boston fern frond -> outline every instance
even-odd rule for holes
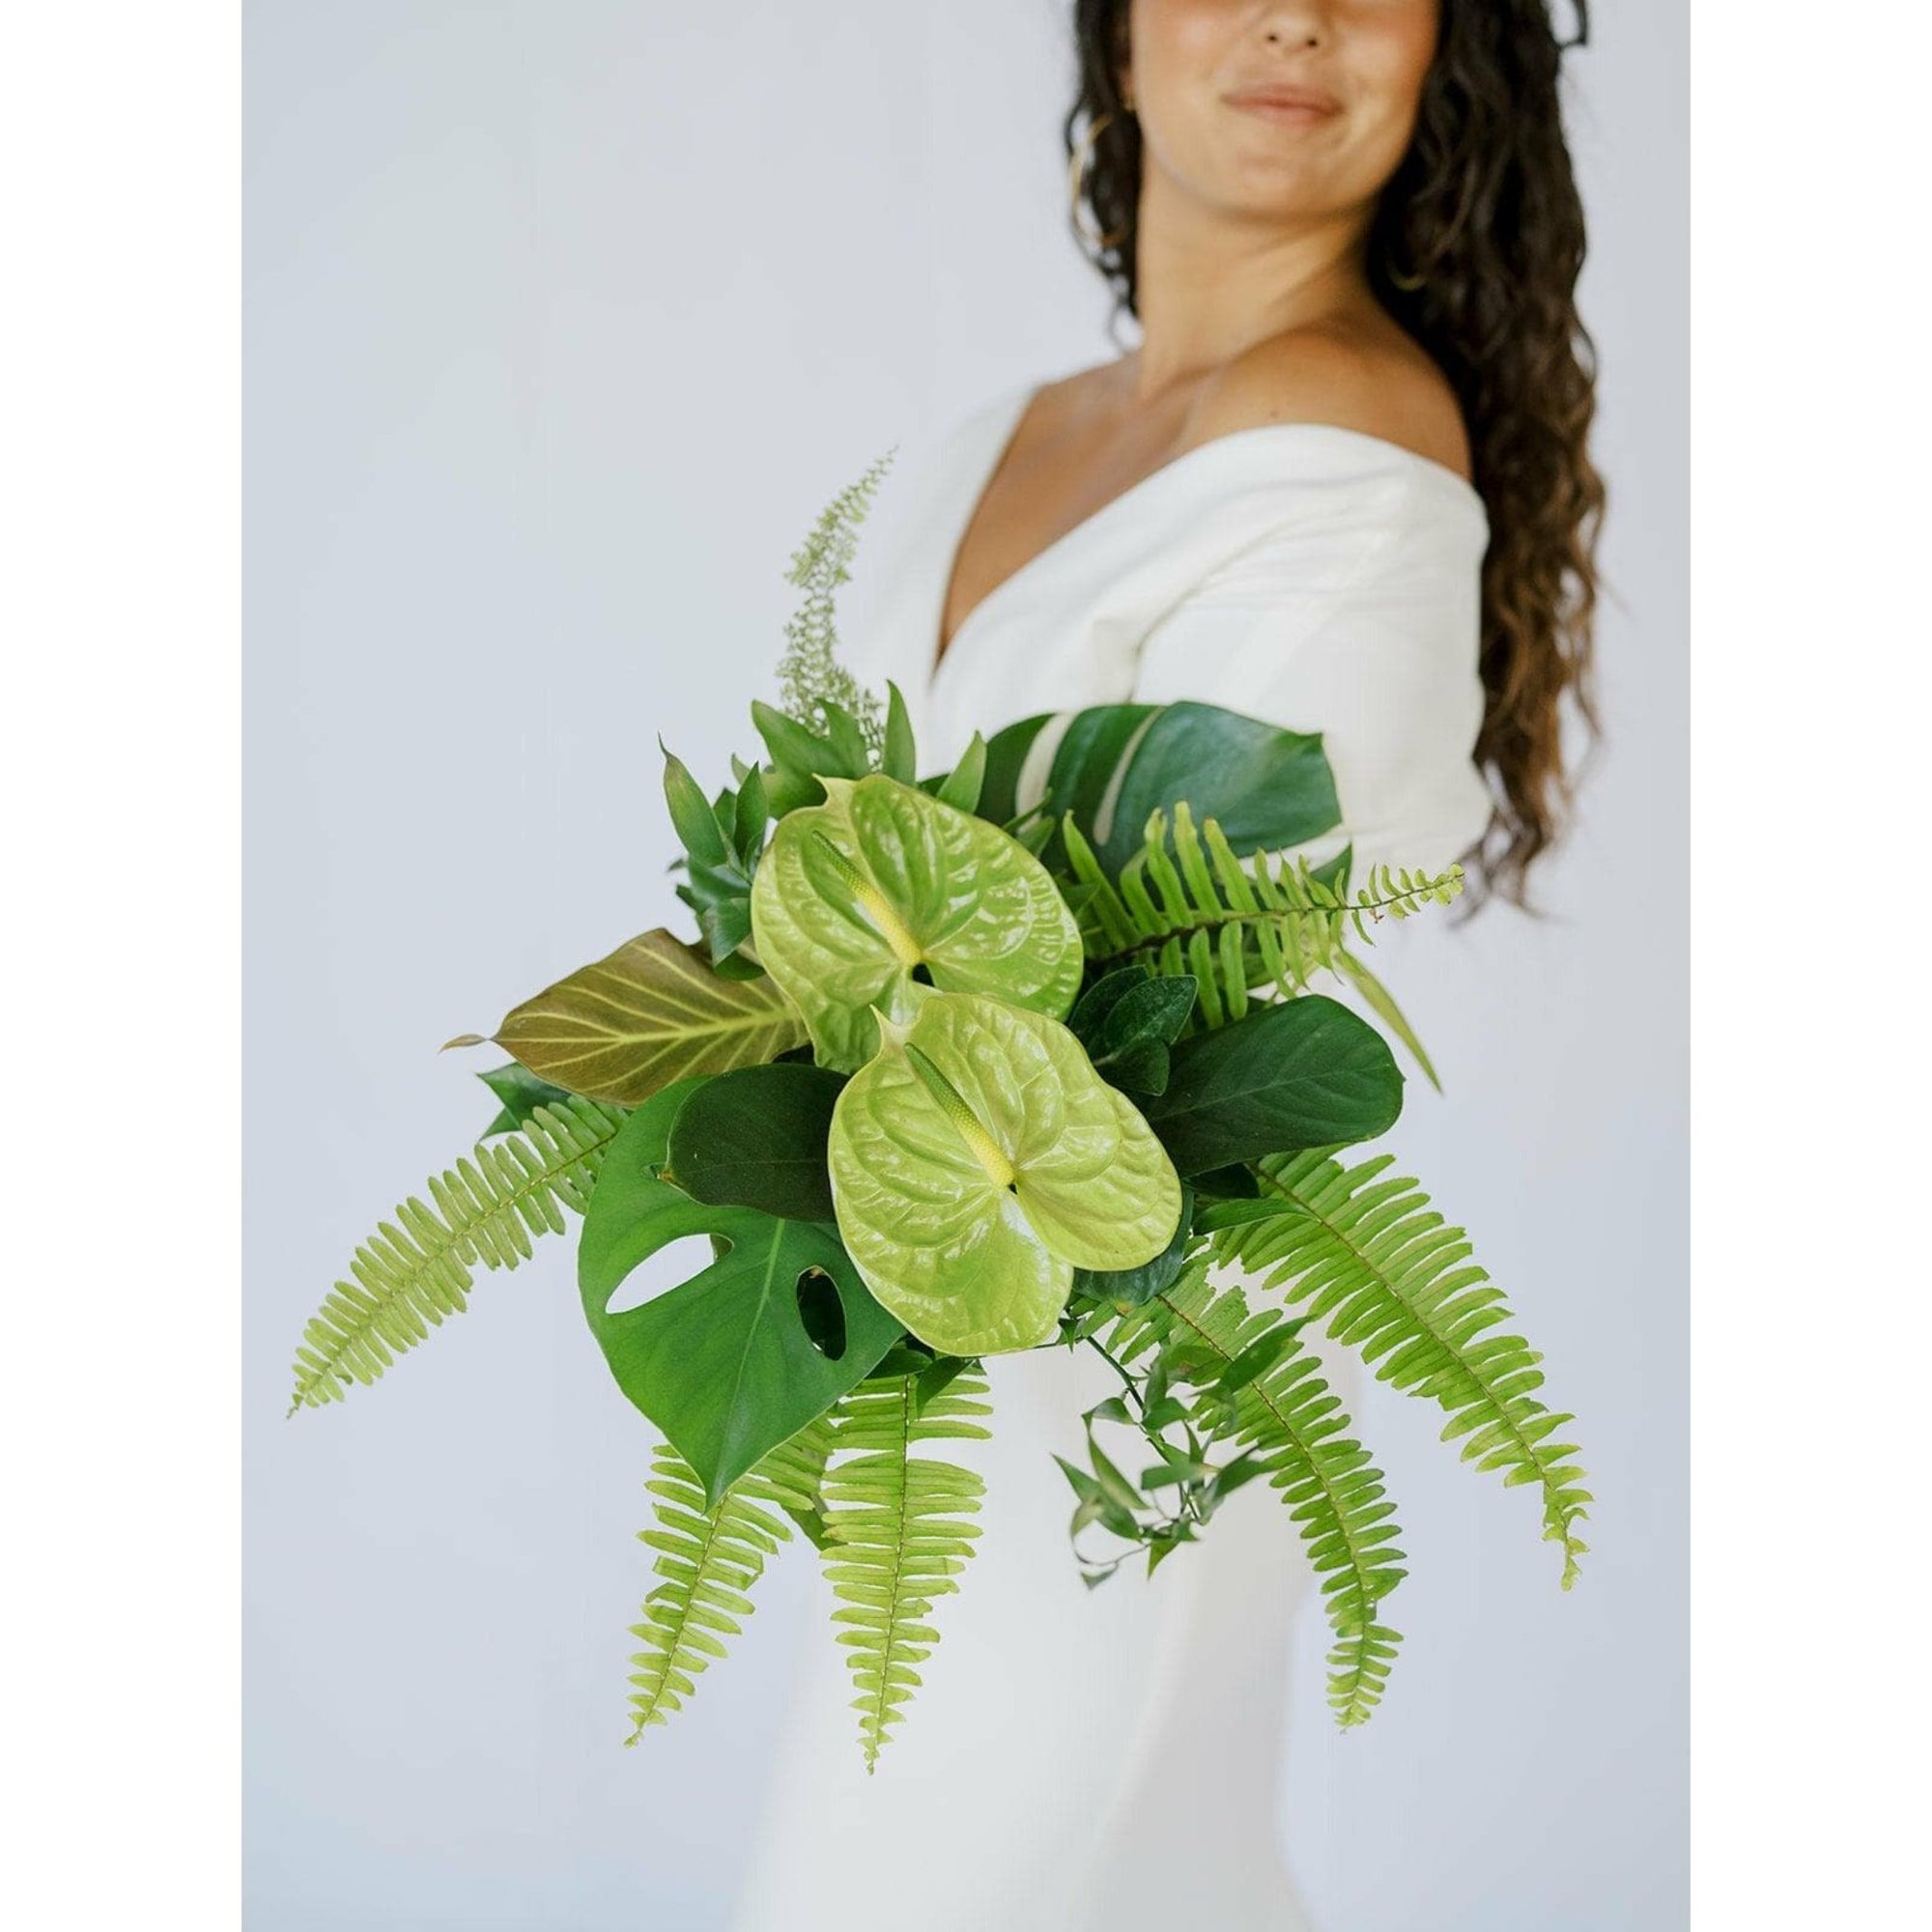
[[[920,1681],[917,1667],[928,1655],[939,1634],[925,1620],[936,1598],[953,1592],[980,1530],[961,1519],[978,1513],[984,1483],[977,1473],[912,1451],[917,1444],[940,1438],[984,1437],[989,1432],[975,1419],[989,1413],[983,1377],[964,1370],[923,1403],[917,1375],[870,1378],[842,1400],[835,1413],[832,1462],[825,1476],[826,1574],[841,1605],[834,1614],[860,1696],[854,1702],[868,1774]]]
[[[635,1723],[626,1745],[635,1745],[648,1726],[664,1724],[695,1691],[695,1678],[724,1653],[724,1639],[736,1635],[753,1607],[748,1593],[762,1575],[767,1557],[791,1537],[787,1518],[803,1526],[815,1520],[820,1506],[819,1484],[831,1439],[830,1418],[819,1418],[729,1487],[715,1507],[706,1509],[702,1486],[684,1459],[667,1443],[658,1447],[648,1490],[656,1498],[656,1527],[639,1533],[641,1540],[659,1552],[655,1573],[664,1579],[644,1601],[641,1623],[631,1630],[645,1647],[633,1658],[631,1704]]]
[[[1205,1259],[1188,1266],[1173,1287],[1122,1321],[1116,1339],[1123,1360],[1135,1359],[1152,1344],[1181,1342],[1180,1355],[1195,1355],[1219,1374],[1207,1382],[1206,1406],[1233,1401],[1233,1436],[1287,1501],[1319,1578],[1336,1641],[1328,1656],[1328,1701],[1342,1726],[1363,1723],[1380,1700],[1401,1635],[1378,1620],[1377,1605],[1406,1576],[1380,1471],[1373,1466],[1312,1352],[1302,1346],[1278,1309],[1250,1310],[1241,1290],[1210,1288]],[[1185,1378],[1200,1387],[1204,1370],[1195,1367]]]
[[[1448,903],[1463,888],[1460,865],[1435,875],[1384,867],[1347,899],[1312,873],[1305,858],[1258,852],[1243,863],[1211,818],[1197,827],[1185,802],[1148,820],[1144,846],[1112,880],[1070,817],[1063,825],[1068,863],[1080,889],[1079,917],[1090,959],[1102,971],[1140,961],[1162,975],[1192,974],[1199,983],[1201,1020],[1211,1028],[1242,1017],[1251,989],[1272,987],[1285,998],[1305,990],[1316,972],[1328,971],[1352,979],[1422,1060],[1421,1050],[1388,996],[1346,945],[1350,932],[1372,944],[1370,922],[1388,916],[1403,920],[1431,902]]]
[[[1448,1227],[1411,1178],[1378,1179],[1395,1157],[1384,1151],[1345,1170],[1327,1149],[1264,1158],[1255,1169],[1261,1199],[1209,1209],[1205,1216],[1217,1257],[1244,1267],[1324,1321],[1330,1334],[1357,1348],[1379,1378],[1405,1392],[1435,1400],[1450,1414],[1443,1439],[1463,1438],[1462,1456],[1486,1470],[1501,1470],[1507,1484],[1537,1484],[1543,1498],[1545,1535],[1563,1549],[1562,1587],[1571,1588],[1586,1547],[1577,1532],[1591,1500],[1572,1444],[1556,1438],[1573,1416],[1550,1411],[1533,1393],[1544,1384],[1539,1356],[1517,1335],[1495,1332],[1512,1318],[1501,1293],[1475,1262],[1462,1227]]]
[[[521,1131],[479,1142],[470,1155],[427,1182],[434,1207],[411,1196],[356,1252],[351,1266],[354,1281],[340,1281],[306,1327],[296,1354],[292,1409],[344,1399],[351,1383],[370,1384],[445,1318],[466,1308],[473,1264],[513,1269],[532,1253],[531,1236],[565,1231],[564,1207],[582,1213],[604,1154],[624,1117],[624,1110],[569,1096],[533,1110]]]

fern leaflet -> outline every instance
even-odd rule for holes
[[[624,1110],[573,1096],[534,1109],[521,1130],[479,1142],[472,1154],[427,1182],[434,1208],[412,1196],[355,1253],[351,1281],[338,1281],[319,1312],[309,1320],[295,1357],[292,1410],[344,1399],[352,1382],[368,1385],[448,1316],[465,1310],[474,1264],[512,1270],[532,1253],[531,1236],[565,1231],[564,1207],[582,1213],[607,1147],[624,1117]]]
[[[1546,1536],[1563,1549],[1562,1587],[1571,1588],[1586,1547],[1577,1533],[1591,1499],[1572,1444],[1554,1438],[1573,1416],[1550,1411],[1538,1398],[1541,1356],[1517,1335],[1493,1332],[1512,1318],[1501,1293],[1475,1262],[1462,1227],[1448,1227],[1411,1178],[1378,1179],[1395,1157],[1384,1151],[1345,1170],[1326,1149],[1267,1157],[1254,1167],[1262,1199],[1212,1208],[1205,1215],[1217,1258],[1241,1265],[1324,1321],[1331,1335],[1357,1348],[1380,1378],[1405,1392],[1437,1401],[1450,1416],[1442,1439],[1464,1438],[1462,1456],[1486,1470],[1502,1470],[1507,1484],[1536,1483],[1542,1492]]]
[[[1377,1606],[1406,1576],[1380,1471],[1374,1467],[1314,1357],[1277,1309],[1249,1310],[1241,1290],[1209,1287],[1206,1258],[1191,1264],[1172,1288],[1123,1319],[1117,1333],[1122,1359],[1131,1361],[1155,1344],[1180,1343],[1179,1358],[1200,1357],[1184,1378],[1207,1386],[1196,1419],[1210,1420],[1213,1407],[1231,1400],[1214,1383],[1232,1379],[1233,1438],[1259,1463],[1290,1508],[1321,1584],[1336,1641],[1328,1657],[1330,1706],[1343,1727],[1364,1722],[1380,1700],[1401,1635],[1378,1620]],[[1251,1376],[1242,1371],[1257,1360],[1266,1364]]]
[[[1372,944],[1369,922],[1390,916],[1403,920],[1431,902],[1448,903],[1463,889],[1460,865],[1435,875],[1382,866],[1350,901],[1311,873],[1306,858],[1258,852],[1243,864],[1213,819],[1197,828],[1186,803],[1150,815],[1143,848],[1111,879],[1069,814],[1062,824],[1086,949],[1097,971],[1141,961],[1162,975],[1191,974],[1199,982],[1201,1023],[1212,1028],[1241,1018],[1253,988],[1273,987],[1285,998],[1305,990],[1315,973],[1326,970],[1352,979],[1426,1065],[1418,1041],[1387,994],[1345,945],[1350,931]]]
[[[658,1446],[648,1491],[656,1497],[654,1528],[639,1532],[639,1539],[659,1552],[654,1571],[664,1579],[644,1600],[641,1622],[630,1631],[645,1647],[631,1659],[633,1728],[625,1744],[635,1746],[648,1726],[664,1724],[695,1691],[695,1678],[724,1654],[724,1639],[736,1635],[753,1607],[748,1593],[762,1575],[766,1558],[792,1534],[786,1517],[802,1524],[815,1516],[832,1425],[823,1416],[769,1454],[707,1510],[701,1482],[668,1443]]]
[[[833,1613],[860,1696],[854,1702],[868,1774],[920,1681],[917,1667],[928,1655],[939,1634],[925,1621],[937,1597],[953,1592],[980,1530],[959,1519],[978,1513],[984,1484],[978,1473],[911,1451],[919,1443],[943,1438],[983,1438],[989,1432],[975,1419],[989,1413],[983,1377],[964,1370],[922,1403],[918,1376],[898,1375],[867,1380],[840,1402],[834,1420],[833,1456],[823,1483],[827,1508],[826,1574],[842,1606]]]

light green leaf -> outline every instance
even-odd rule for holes
[[[908,709],[896,684],[887,681],[888,703],[880,768],[889,776],[902,782],[916,782],[917,754],[915,738]]]
[[[825,777],[826,805],[793,810],[780,822],[754,878],[752,902],[755,950],[770,976],[805,1015],[819,1064],[843,1071],[856,1071],[877,1048],[876,1008],[907,1020],[918,1003],[916,973],[945,991],[992,996],[1061,1018],[1077,993],[1084,960],[1077,923],[1044,867],[1002,830],[880,774],[855,782]]]
[[[1421,1041],[1387,989],[1359,957],[1339,946],[1336,950],[1336,967],[1353,982],[1371,1008],[1391,1029],[1409,1050],[1432,1086],[1440,1092],[1441,1084]]]
[[[1037,1346],[1052,1337],[1077,1268],[1117,1271],[1140,1267],[1166,1250],[1182,1210],[1181,1185],[1164,1151],[1133,1105],[1097,1076],[1074,1035],[1052,1018],[988,997],[932,992],[907,1027],[886,1022],[882,1049],[848,1084],[834,1111],[828,1156],[838,1223],[847,1250],[875,1296],[929,1347],[957,1355],[979,1355]]]
[[[966,752],[934,794],[943,802],[964,812],[976,813],[982,787],[986,758],[986,748],[983,739],[976,732]]]
[[[803,1042],[806,1028],[772,979],[726,980],[698,952],[660,927],[631,940],[605,958],[573,974],[511,1010],[494,1038],[530,1071],[571,1093],[622,1105],[637,1105],[678,1078],[760,1064]]]

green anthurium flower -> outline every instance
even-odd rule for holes
[[[923,980],[946,992],[989,995],[1059,1019],[1070,1010],[1084,963],[1077,923],[1046,870],[1024,846],[995,826],[880,773],[856,781],[825,778],[826,804],[793,810],[781,819],[754,876],[752,897],[753,941],[758,959],[807,1020],[818,1063],[844,1072],[859,1069],[878,1048],[877,1009],[898,1022],[912,1019]]]
[[[838,1227],[848,1254],[876,1299],[929,1347],[961,1356],[1036,1347],[1053,1336],[1077,1268],[1115,1271],[1140,1267],[1162,1253],[1177,1230],[1182,1200],[1179,1180],[1165,1151],[1132,1103],[1098,1077],[1075,1035],[1053,1018],[993,998],[930,991],[909,1024],[880,1018],[881,1051],[844,1088],[834,1110],[827,1154]]]

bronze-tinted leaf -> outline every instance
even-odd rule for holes
[[[607,957],[565,978],[509,1012],[494,1038],[526,1067],[573,1094],[623,1105],[638,1105],[676,1079],[761,1064],[806,1041],[806,1026],[770,978],[724,979],[702,953],[661,927],[631,939]]]

